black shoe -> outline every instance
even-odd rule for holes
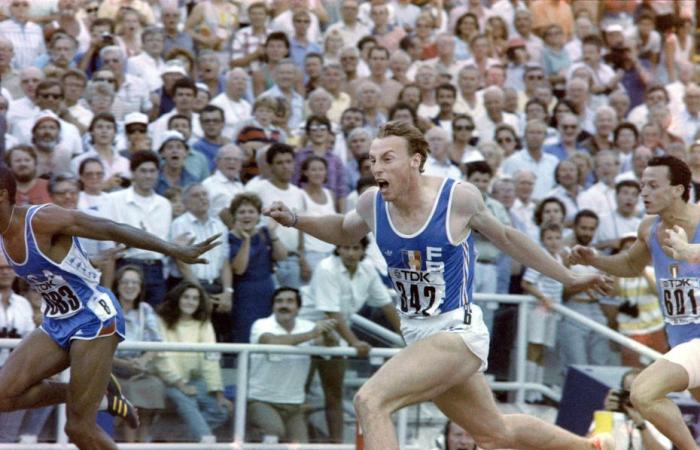
[[[110,381],[107,387],[107,401],[108,403],[106,411],[110,414],[125,420],[129,427],[134,429],[138,428],[140,423],[137,410],[122,393],[121,387],[115,376],[111,373],[110,377]]]

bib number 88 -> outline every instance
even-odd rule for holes
[[[395,284],[400,296],[401,304],[401,312],[409,314],[420,314],[428,316],[428,312],[434,304],[436,299],[436,290],[434,286],[414,284],[412,283],[407,285],[396,280]]]

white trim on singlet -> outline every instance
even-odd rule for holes
[[[74,238],[75,237],[71,236],[71,245],[68,250],[66,254],[59,264],[57,263],[50,258],[44,254],[40,248],[30,222],[29,226],[29,230],[31,233],[38,253],[46,260],[60,269],[70,273],[73,273],[63,268],[63,264],[68,256],[69,256],[75,245]],[[37,211],[42,208],[49,205],[45,204],[40,206]]]
[[[458,242],[453,242],[449,227],[450,225],[451,208],[456,186],[461,182],[455,181],[452,186],[448,199],[447,207],[446,222],[445,228],[447,239],[450,244],[454,246],[459,246],[465,244],[472,233],[471,226],[466,236],[462,240]]]
[[[0,241],[1,246],[4,254],[8,261],[18,267],[24,267],[28,262],[28,257],[29,249],[28,251],[27,232],[27,226],[31,231],[31,227],[28,223],[27,218],[29,215],[30,210],[35,206],[33,205],[27,209],[25,216],[25,221],[23,234],[25,251],[25,258],[22,263],[18,263],[11,258],[6,249],[4,243],[4,236]],[[46,205],[41,205],[35,209],[37,210]]]
[[[388,223],[394,233],[400,237],[408,239],[414,238],[420,235],[428,226],[431,222],[443,192],[444,186],[448,179],[444,178],[439,189],[430,213],[427,219],[419,229],[414,233],[409,235],[401,233],[397,229],[394,225],[392,221],[389,209],[389,202],[385,202],[385,210],[387,218]]]

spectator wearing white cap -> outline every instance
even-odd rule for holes
[[[142,52],[135,56],[129,58],[127,64],[127,72],[143,80],[146,84],[149,92],[154,92],[162,87],[163,81],[160,75],[165,65],[162,55],[164,47],[164,32],[162,28],[154,27],[148,27],[143,30],[141,35],[142,43]]]
[[[241,68],[236,68],[227,72],[225,80],[224,91],[212,99],[211,104],[220,108],[224,111],[225,121],[223,135],[232,139],[235,130],[240,123],[251,118],[252,114],[252,108],[249,102],[243,98],[245,96],[249,80],[249,75]]]
[[[151,139],[148,133],[148,116],[142,113],[134,112],[125,116],[124,125],[127,147],[119,153],[126,158],[130,158],[131,154],[141,150],[151,150]]]
[[[37,158],[37,172],[39,176],[63,173],[68,173],[71,169],[71,160],[75,155],[71,154],[70,150],[61,144],[61,123],[58,117],[50,111],[43,111],[37,118],[32,128],[32,143],[35,147]]]
[[[198,181],[196,177],[186,170],[185,165],[185,161],[189,148],[184,136],[176,130],[167,130],[163,135],[163,139],[158,151],[163,160],[155,190],[158,194],[163,195],[168,188],[178,186],[176,187],[184,188]]]
[[[174,59],[166,62],[160,73],[161,78],[163,83],[161,87],[158,91],[158,95],[155,99],[154,106],[149,117],[153,120],[155,120],[162,115],[170,112],[174,108],[173,93],[174,83],[180,79],[188,77],[187,71],[185,69],[184,65],[180,60]]]

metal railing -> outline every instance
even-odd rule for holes
[[[171,352],[204,352],[235,353],[239,355],[238,360],[236,387],[236,398],[234,419],[233,442],[214,444],[191,443],[119,444],[122,449],[163,450],[216,449],[282,449],[313,450],[329,449],[338,450],[355,448],[353,444],[254,444],[244,442],[246,423],[246,402],[248,387],[249,357],[250,353],[279,354],[293,354],[356,357],[356,349],[349,347],[325,347],[248,344],[218,344],[125,341],[118,346],[120,350]],[[527,326],[529,305],[535,301],[530,295],[474,294],[475,301],[518,304],[515,380],[507,382],[489,382],[494,391],[516,391],[515,403],[523,404],[526,390],[535,390],[555,400],[560,400],[559,395],[544,384],[526,382],[525,375],[527,348]],[[560,304],[553,304],[553,311],[581,324],[617,343],[651,359],[658,359],[661,354],[594,321]],[[57,426],[58,444],[0,444],[0,450],[40,450],[75,449],[68,443],[63,427],[65,423],[65,405],[59,405]],[[398,335],[356,314],[352,319],[353,323],[396,345],[403,345],[403,339]],[[398,412],[397,428],[401,449],[418,448],[407,444],[407,417],[405,408]],[[396,348],[373,348],[369,354],[370,362],[389,358],[401,350]],[[0,348],[15,348],[19,343],[20,339],[0,339]],[[66,372],[62,375],[67,378]]]

